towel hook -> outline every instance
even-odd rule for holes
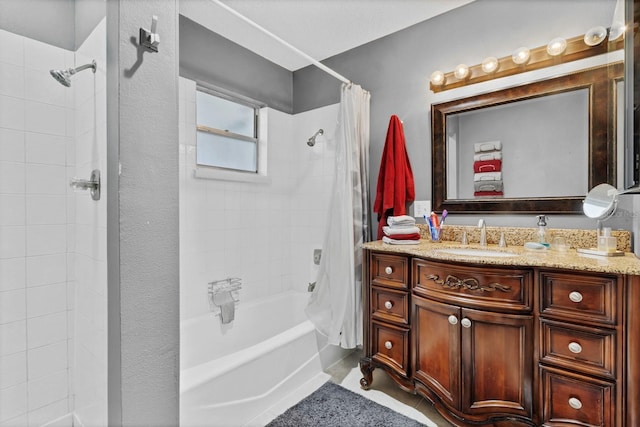
[[[159,34],[156,32],[157,26],[158,17],[154,14],[152,17],[152,23],[150,31],[141,27],[139,35],[139,44],[144,47],[153,52],[158,52],[158,47],[160,40]]]

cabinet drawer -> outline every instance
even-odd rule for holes
[[[596,328],[586,328],[545,320],[541,320],[542,341],[541,346],[541,361],[561,367],[578,370],[586,374],[602,376],[615,379],[615,331]]]
[[[409,324],[409,295],[407,291],[403,291],[372,286],[371,292],[372,316],[375,319],[407,325]]]
[[[543,399],[543,422],[545,426],[613,426],[615,410],[613,405],[615,388],[612,383],[601,381],[548,368],[541,368],[541,372]]]
[[[407,329],[379,323],[374,321],[372,324],[372,359],[388,366],[401,375],[408,376],[409,334],[409,330]]]
[[[485,267],[474,267],[414,259],[412,264],[413,272],[413,290],[419,295],[444,301],[454,302],[461,305],[480,308],[499,309],[522,312],[532,310],[533,284],[533,270],[528,270]]]
[[[540,272],[541,294],[541,314],[554,316],[572,321],[583,321],[589,323],[600,323],[610,325],[616,324],[616,278],[608,276],[584,275],[573,273]]]
[[[408,289],[408,258],[403,256],[375,253],[371,255],[371,264],[370,262],[372,284],[374,284],[398,288],[404,289]]]

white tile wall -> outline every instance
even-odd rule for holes
[[[73,401],[81,402],[84,412],[94,425],[106,425],[106,418],[91,415],[106,413],[106,359],[106,198],[97,203],[84,193],[74,193],[68,186],[68,177],[88,178],[92,168],[106,169],[106,82],[104,66],[106,59],[106,22],[103,21],[85,43],[92,51],[83,46],[75,53],[0,30],[0,426],[39,426],[54,421],[56,426],[72,426]],[[80,73],[75,76],[71,88],[65,88],[50,77],[49,69],[74,67],[79,59],[85,62],[87,56],[94,57],[104,67],[97,73]],[[94,353],[89,360],[79,360],[83,365],[82,376],[73,377],[75,353],[84,354],[77,346],[90,348]],[[86,307],[78,308],[84,326],[85,340],[73,338],[76,320],[74,303],[86,303]],[[82,212],[82,245],[76,245],[76,209]],[[79,275],[75,272],[77,256],[86,261]],[[72,295],[79,287],[88,292],[82,299]],[[74,396],[74,390],[81,390],[87,396]],[[82,134],[75,126],[81,124]],[[76,247],[83,251],[75,255]],[[83,143],[81,150],[76,142]]]
[[[306,290],[308,283],[314,281],[317,268],[313,263],[313,249],[322,247],[323,232],[328,211],[327,203],[333,177],[334,151],[329,147],[339,110],[336,105],[293,116],[271,109],[267,113],[268,141],[268,174],[271,182],[258,184],[193,178],[195,159],[195,104],[195,82],[180,78],[180,134],[179,143],[180,165],[180,251],[181,315],[183,319],[205,314],[209,311],[206,289],[209,281],[230,277],[241,277],[243,284],[240,301],[258,298],[290,289]],[[318,144],[312,149],[305,142],[319,128],[324,128],[327,138],[318,138]]]

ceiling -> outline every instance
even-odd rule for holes
[[[231,8],[299,50],[317,60],[322,60],[405,28],[468,3],[474,0],[180,0],[180,13],[190,19],[291,71],[310,65],[310,61],[289,49],[227,10],[224,6]]]

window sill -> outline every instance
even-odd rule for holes
[[[255,183],[268,184],[272,182],[270,177],[253,173],[232,171],[226,171],[214,169],[202,168],[196,168],[194,172],[194,178],[209,179],[240,182]]]

